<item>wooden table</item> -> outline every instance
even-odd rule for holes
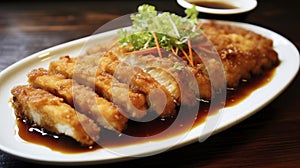
[[[298,75],[291,85],[274,101],[269,105],[251,117],[227,130],[208,138],[205,142],[192,144],[184,147],[157,155],[125,162],[105,165],[101,165],[101,167],[164,167],[168,166],[183,167],[300,167],[300,110],[299,95],[300,76]],[[90,35],[98,28],[105,23],[120,16],[131,13],[136,11],[136,7],[144,2],[140,0],[113,0],[111,1],[62,1],[52,2],[48,1],[44,2],[32,1],[25,2],[21,1],[9,1],[0,3],[0,71],[21,59],[43,49],[76,39]],[[201,14],[200,17],[233,20],[250,23],[265,27],[281,34],[289,39],[300,49],[300,35],[299,8],[293,1],[271,0],[259,0],[257,8],[250,12],[245,14],[232,16],[216,16]],[[44,166],[20,160],[12,156],[0,151],[0,167],[5,167]],[[150,3],[156,5],[158,10],[175,12],[180,15],[184,14],[184,9],[177,5],[175,0],[167,1],[145,1],[145,3]]]

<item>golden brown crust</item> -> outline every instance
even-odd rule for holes
[[[186,65],[181,58],[171,55],[167,57],[160,58],[153,55],[142,55],[126,54],[128,55],[118,57],[128,64],[134,65],[140,67],[146,73],[147,73],[158,82],[166,88],[171,95],[176,101],[177,105],[184,104],[184,105],[193,106],[196,104],[196,98],[195,94],[193,90],[198,90],[198,88],[192,87],[192,82],[196,87],[196,82],[193,75],[190,71],[186,69]]]
[[[211,99],[224,83],[229,87],[236,87],[242,79],[249,79],[254,75],[259,75],[266,69],[276,66],[279,62],[278,55],[274,50],[272,40],[266,38],[253,32],[233,26],[208,22],[203,25],[203,33],[216,49],[216,53],[212,55],[211,48],[202,48],[201,58],[194,58],[195,66],[190,66],[185,62],[177,62],[181,67],[180,72],[174,69],[175,56],[170,54],[168,58],[160,58],[150,55],[145,55],[139,58],[134,54],[132,59],[136,59],[134,64],[124,61],[125,57],[117,55],[123,50],[115,48],[110,51],[94,48],[88,51],[88,55],[72,58],[65,56],[56,61],[50,63],[49,70],[37,69],[28,74],[29,82],[32,86],[17,86],[10,91],[13,95],[12,102],[17,117],[25,118],[50,131],[59,134],[65,134],[72,137],[79,142],[85,145],[90,145],[99,139],[100,128],[95,124],[93,120],[103,127],[122,132],[126,127],[127,118],[141,119],[146,115],[147,103],[163,117],[172,115],[176,115],[175,107],[177,102],[190,106],[194,106],[195,96],[206,99]],[[195,83],[190,80],[186,81],[188,72],[197,79]],[[121,114],[121,110],[126,113],[126,118]],[[219,76],[225,74],[225,80]],[[77,113],[77,107],[83,114]],[[160,70],[167,68],[167,72]],[[216,58],[211,55],[221,56]],[[64,103],[64,99],[68,104]]]
[[[171,95],[165,87],[159,83],[147,73],[143,71],[140,67],[128,64],[124,62],[119,61],[117,57],[111,52],[108,52],[100,57],[98,61],[98,65],[101,70],[113,75],[120,81],[129,85],[133,90],[137,90],[143,93],[147,96],[147,100],[149,105],[155,111],[159,113],[161,117],[170,116],[175,115],[175,109],[176,105],[174,100]],[[166,101],[162,101],[164,96]],[[157,99],[158,96],[161,99]]]
[[[71,79],[67,79],[63,76],[58,74],[49,74],[47,70],[40,68],[32,71],[28,74],[28,78],[30,83],[35,87],[43,89],[48,91],[54,94],[59,97],[62,97],[68,104],[72,106],[80,112],[85,114],[97,122],[101,126],[108,129],[113,130],[120,132],[126,128],[127,118],[123,116],[120,109],[112,103],[107,101],[106,99],[100,97],[91,89],[82,85],[80,85],[75,81]]]
[[[234,87],[238,85],[241,79],[250,79],[252,75],[256,75],[261,74],[264,70],[275,66],[279,63],[278,54],[274,51],[273,46],[273,41],[256,33],[242,28],[225,24],[219,24],[212,22],[204,24],[203,32],[212,43],[216,49],[222,61],[223,65],[226,75],[227,83],[228,87]]]
[[[58,73],[74,79],[79,83],[89,86],[95,89],[95,91],[104,97],[117,105],[125,111],[129,117],[136,118],[143,118],[146,114],[146,99],[144,95],[140,93],[133,91],[127,87],[127,85],[119,82],[112,76],[108,74],[104,73],[98,73],[98,68],[92,64],[86,64],[76,60],[78,59],[67,57],[61,57],[60,60],[56,61],[50,63],[49,70],[53,73]]]
[[[223,82],[226,82],[227,87],[237,87],[241,80],[247,80],[256,75],[258,75],[264,72],[264,70],[269,69],[279,64],[279,60],[278,55],[273,48],[273,41],[256,33],[239,27],[226,24],[221,24],[213,22],[206,22],[203,26],[203,33],[215,49],[221,61],[210,57],[210,55],[204,52],[200,61],[196,66],[190,69],[196,77],[201,98],[210,99],[214,93],[211,92],[218,90],[218,87],[222,86]],[[224,68],[225,77],[226,81],[223,81],[224,78],[218,78],[216,74],[220,73],[216,67],[220,67],[219,63],[222,63],[222,68]],[[211,70],[209,75],[207,69]],[[214,80],[212,84],[212,80]]]
[[[58,134],[64,134],[73,138],[79,142],[85,145],[91,145],[99,139],[99,135],[100,129],[94,122],[94,121],[84,115],[77,112],[70,106],[64,103],[63,99],[59,98],[44,90],[40,89],[33,88],[32,86],[25,85],[23,86],[17,86],[12,89],[11,92],[13,96],[12,104],[15,110],[16,117],[25,118],[33,122],[39,126],[44,128],[51,132]]]

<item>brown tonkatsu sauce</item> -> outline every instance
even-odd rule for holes
[[[105,148],[110,147],[111,148],[130,144],[134,144],[146,142],[150,140],[156,140],[163,139],[174,136],[187,131],[191,129],[188,123],[193,122],[194,127],[204,122],[210,107],[209,103],[205,102],[200,102],[199,110],[197,116],[190,116],[185,119],[179,122],[181,124],[173,126],[165,133],[160,136],[151,137],[152,135],[156,135],[168,129],[175,121],[176,117],[163,119],[159,119],[153,120],[149,122],[139,122],[129,121],[127,128],[122,134],[117,133],[103,129],[101,130],[100,137],[101,144],[105,144]],[[81,145],[71,138],[61,135],[54,135],[50,133],[45,132],[40,128],[29,124],[23,121],[18,119],[17,121],[18,131],[18,135],[24,140],[28,142],[48,147],[54,151],[58,151],[64,153],[78,153],[92,151],[103,147],[99,145],[89,146],[83,146]],[[237,88],[228,88],[227,93],[226,107],[235,105],[237,104],[249,96],[254,90],[267,84],[272,78],[275,71],[275,67],[274,69],[266,71],[263,75],[257,76],[248,81],[242,81]],[[136,137],[141,137],[136,140],[127,139],[125,135]]]
[[[197,6],[200,6],[208,8],[221,9],[236,9],[237,7],[231,4],[224,2],[214,2],[206,1],[202,1],[196,2],[198,1],[195,1],[191,2],[191,3]]]

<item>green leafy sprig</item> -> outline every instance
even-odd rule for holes
[[[200,22],[198,18],[198,13],[194,7],[186,10],[186,16],[182,17],[172,13],[167,12],[159,13],[156,11],[155,7],[147,4],[145,4],[138,7],[138,13],[130,15],[133,22],[133,24],[130,30],[126,30],[122,29],[119,32],[119,41],[123,46],[127,46],[128,51],[136,51],[143,50],[156,47],[160,47],[166,50],[170,50],[175,51],[182,50],[187,47],[188,40],[195,37],[200,34],[201,30],[197,27]]]

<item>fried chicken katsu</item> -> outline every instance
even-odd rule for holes
[[[77,141],[84,145],[91,145],[99,139],[100,127],[97,126],[94,121],[83,114],[76,111],[70,106],[68,104],[64,103],[62,98],[57,97],[50,93],[46,91],[41,89],[37,89],[31,86],[25,85],[17,86],[12,89],[11,92],[13,96],[12,100],[12,104],[15,110],[15,115],[20,118],[36,124],[41,127],[42,127],[51,132],[58,134],[63,134],[69,136],[73,138]]]
[[[40,69],[35,69],[28,74],[28,80],[34,87],[39,88],[46,90],[59,97],[62,97],[67,103],[94,120],[101,126],[108,129],[113,130],[120,132],[126,128],[126,124],[128,119],[122,115],[120,108],[105,99],[100,97],[91,89],[82,85],[80,85],[75,81],[71,79],[66,79],[63,75],[57,74],[50,74],[46,69],[38,68]]]
[[[118,80],[129,85],[132,89],[137,90],[145,94],[147,98],[149,106],[154,109],[158,113],[159,113],[161,117],[175,115],[175,101],[165,87],[162,85],[150,75],[137,66],[135,66],[119,61],[117,57],[109,52],[107,54],[101,55],[98,61],[98,67],[104,71],[110,74],[115,76]],[[160,100],[155,98],[160,97]]]
[[[253,32],[239,27],[211,22],[205,22],[202,27],[203,33],[196,38],[198,43],[192,44],[193,50],[188,51],[192,56],[192,62],[188,59],[184,50],[179,52],[160,53],[156,48],[148,51],[129,52],[120,45],[116,45],[112,48],[106,49],[94,47],[85,54],[77,57],[63,56],[55,61],[50,62],[48,69],[35,69],[28,74],[29,85],[15,87],[11,92],[13,96],[12,102],[16,116],[27,119],[52,132],[59,134],[65,134],[86,145],[92,144],[99,139],[100,127],[121,132],[126,129],[126,125],[130,120],[141,121],[153,112],[159,113],[158,118],[176,117],[177,111],[181,105],[191,107],[198,106],[199,99],[211,100],[224,89],[237,87],[242,82],[264,73],[268,69],[276,67],[279,63],[278,55],[274,49],[272,40]]]
[[[57,73],[65,75],[68,78],[74,78],[78,83],[83,84],[95,89],[96,92],[101,95],[105,98],[114,103],[118,105],[126,112],[128,117],[137,118],[141,118],[146,115],[146,100],[144,95],[140,93],[132,91],[127,85],[119,82],[112,76],[106,73],[98,73],[98,68],[89,64],[86,64],[77,60],[76,58],[71,58],[67,56],[66,57],[62,57],[57,61],[51,62],[49,67],[49,71],[53,73]]]
[[[140,68],[146,73],[147,73],[161,85],[165,87],[177,104],[182,104],[190,106],[194,106],[196,102],[196,95],[193,91],[198,90],[196,82],[192,73],[184,68],[186,66],[181,59],[175,56],[169,57],[160,58],[153,55],[142,56],[132,55],[128,55],[125,57],[120,55],[119,59],[126,63],[130,65],[138,66]]]
[[[235,26],[224,24],[218,24],[214,22],[208,22],[203,25],[203,32],[210,41],[217,51],[222,61],[226,77],[227,87],[236,87],[242,79],[249,79],[254,76],[263,73],[264,70],[271,68],[279,64],[278,54],[276,52],[273,48],[273,41],[263,36],[248,30]]]
[[[192,89],[197,97],[209,100],[213,98],[219,92],[222,87],[232,88],[237,87],[242,80],[245,81],[263,73],[266,70],[276,66],[279,64],[278,54],[273,50],[273,42],[269,39],[251,31],[238,27],[225,24],[220,24],[213,22],[207,22],[203,24],[203,29],[202,34],[195,40],[199,40],[198,44],[193,45],[193,55],[194,66],[190,65],[183,55],[178,55],[182,59],[178,61],[177,55],[169,54],[163,58],[155,57],[151,53],[139,54],[144,52],[138,52],[131,54],[121,54],[116,52],[119,58],[121,57],[125,62],[142,67],[144,71],[154,76],[156,75],[150,71],[148,71],[146,67],[162,67],[164,68],[170,61],[169,68],[173,65],[173,72],[175,66],[180,66],[180,70],[187,74],[192,73],[196,80],[197,86],[196,88],[194,80],[180,78],[182,79],[178,81],[185,83],[184,85],[189,87],[189,89],[185,89],[185,93]],[[161,74],[157,80],[162,82],[166,79],[170,82],[170,77],[166,74]],[[178,99],[178,95],[175,91],[170,89],[171,94]],[[168,86],[177,87],[173,83]],[[194,97],[190,92],[188,97]]]

